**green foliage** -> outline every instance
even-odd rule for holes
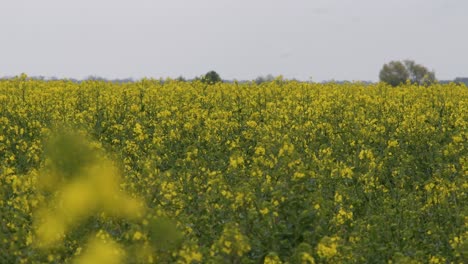
[[[262,83],[269,82],[271,82],[275,80],[275,77],[273,75],[269,74],[265,76],[259,76],[255,79],[255,83],[258,85]]]
[[[393,86],[397,86],[405,83],[408,79],[409,78],[409,74],[404,65],[404,64],[398,61],[392,61],[389,63],[384,65],[379,75],[380,80]]]
[[[421,85],[428,85],[435,82],[436,81],[435,74],[434,72],[430,72],[427,68],[410,60],[405,60],[404,63],[407,70],[409,74],[409,80],[413,83]]]
[[[430,72],[427,68],[410,60],[405,60],[404,62],[396,61],[392,61],[389,63],[384,65],[379,74],[380,81],[387,83],[393,86],[401,85],[409,81],[414,84],[423,85],[428,85],[436,81],[435,74],[434,72]]]
[[[183,235],[177,228],[176,222],[169,219],[160,217],[157,217],[150,220],[148,226],[148,230],[149,238],[154,247],[155,248],[161,251],[168,251],[176,249],[182,244]]]
[[[222,80],[218,73],[214,71],[209,71],[209,72],[205,74],[202,78],[202,82],[210,84],[215,84],[221,82],[222,82]]]

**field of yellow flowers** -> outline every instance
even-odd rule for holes
[[[67,81],[35,81],[23,77],[0,81],[0,263],[465,263],[468,259],[468,88],[453,84],[422,87],[409,85],[394,88],[381,84],[366,86],[359,84],[314,84],[277,80],[259,85],[239,83],[207,85],[201,82],[187,82],[147,80],[127,84],[93,81],[78,83]]]

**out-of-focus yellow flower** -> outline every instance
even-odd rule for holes
[[[268,208],[264,208],[260,210],[260,213],[263,215],[265,215],[269,213],[269,209]]]
[[[99,264],[103,263],[108,264],[117,264],[124,263],[125,253],[121,246],[115,242],[109,239],[105,240],[95,238],[88,243],[87,247],[83,253],[74,260],[74,264]]]
[[[37,246],[42,247],[49,247],[54,245],[61,240],[64,236],[67,230],[66,219],[59,215],[50,214],[47,212],[43,211],[38,213],[40,221],[36,229],[36,233],[38,241]]]
[[[133,236],[133,240],[140,240],[142,237],[143,236],[141,232],[137,231],[136,231]]]

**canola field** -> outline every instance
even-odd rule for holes
[[[77,83],[66,81],[35,81],[23,77],[0,81],[0,263],[361,263],[468,263],[468,88],[454,84],[420,87],[411,85],[395,88],[381,84],[366,86],[359,84],[312,84],[281,80],[260,84],[223,83],[212,85],[196,82],[145,80],[127,84],[92,81]]]

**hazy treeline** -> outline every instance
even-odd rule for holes
[[[102,81],[116,83],[131,83],[140,81],[141,79],[129,77],[125,78],[121,78],[111,79],[99,76],[92,75],[85,78],[80,79],[76,78],[64,78],[40,76],[28,76],[28,78],[35,80],[52,81],[63,80],[67,80],[76,83],[80,83],[86,81]],[[237,82],[240,83],[245,83],[254,82],[258,84],[274,81],[274,80],[279,78],[284,79],[282,76],[275,76],[271,74],[261,75],[253,80],[238,80],[222,79],[222,82],[229,83]],[[319,82],[311,80],[300,80],[295,78],[291,78],[290,81],[306,82],[319,83],[331,83],[344,84],[356,82],[357,81],[342,80],[338,80],[332,79]],[[203,76],[191,78],[187,78],[183,76],[180,76],[175,78],[159,78],[160,82],[164,82],[168,80],[174,80],[186,82],[201,80],[203,79]],[[453,82],[459,84],[464,84],[468,86],[468,77],[458,77],[453,80],[439,80],[438,82],[442,84],[447,84]],[[18,76],[5,76],[0,78],[0,80],[13,79]],[[372,84],[377,82],[369,81],[358,81],[364,84]]]

